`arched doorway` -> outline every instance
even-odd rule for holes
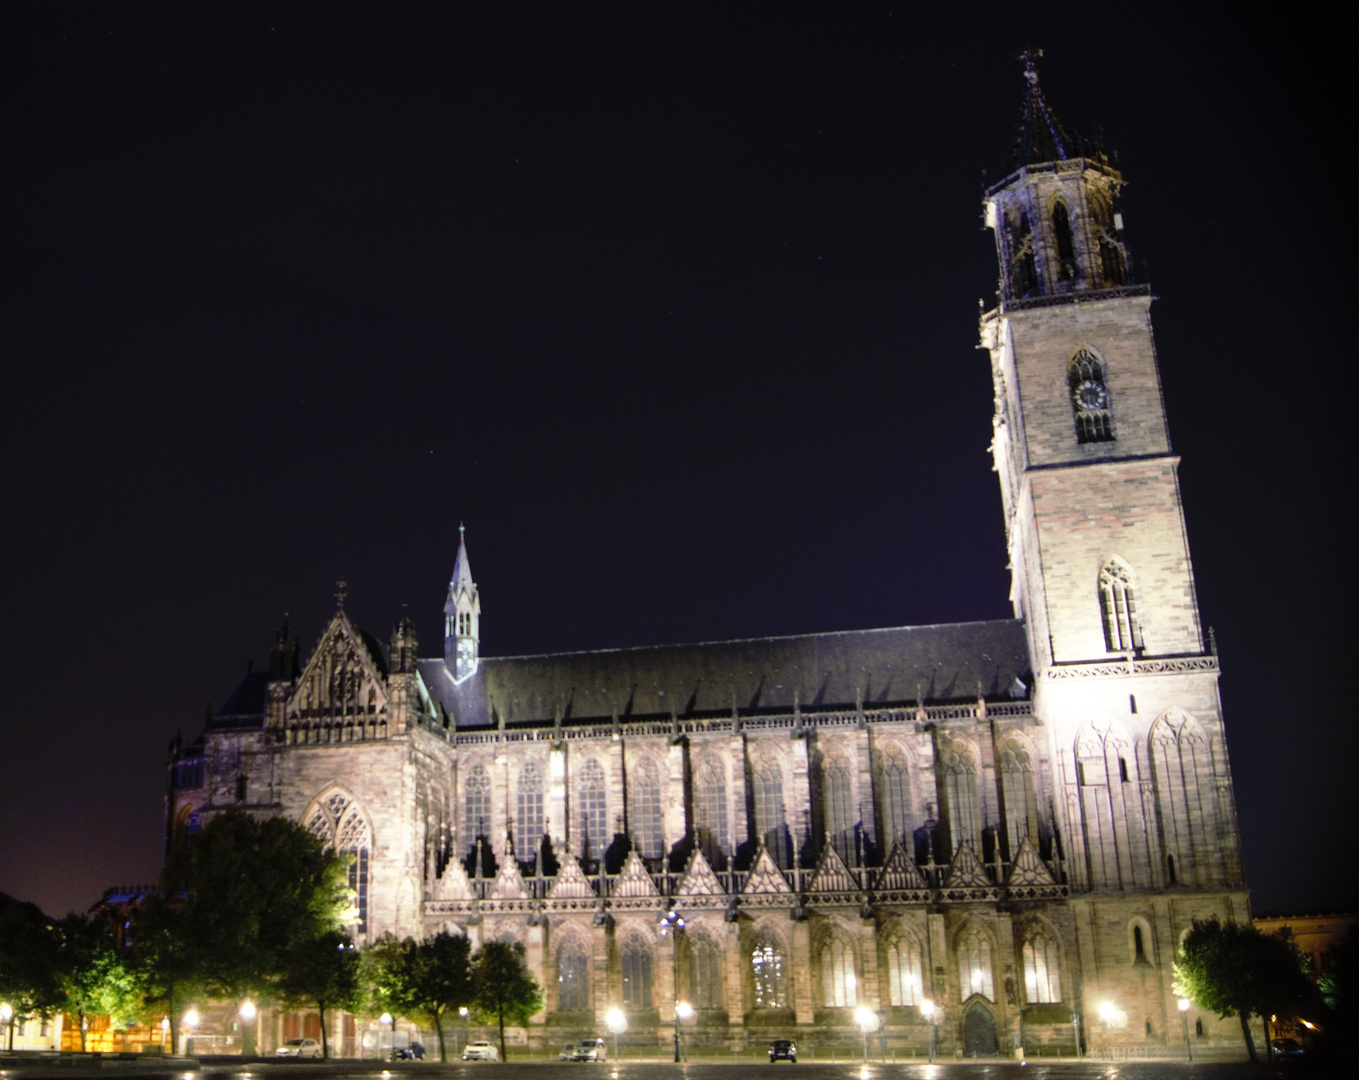
[[[989,1056],[998,1054],[998,1038],[994,1019],[988,1009],[978,1002],[973,1004],[966,1012],[964,1018],[964,1056],[969,1057]]]

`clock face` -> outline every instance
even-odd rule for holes
[[[1090,411],[1104,409],[1107,405],[1107,394],[1103,385],[1086,379],[1075,388],[1073,395],[1076,403],[1079,408]]]

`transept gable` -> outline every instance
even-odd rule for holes
[[[559,856],[559,867],[553,883],[547,893],[547,900],[594,898],[594,891],[574,855],[568,851]]]
[[[630,851],[617,879],[614,895],[618,897],[658,897],[659,893],[650,874],[638,853],[635,849]]]
[[[725,896],[725,892],[710,865],[700,850],[696,847],[678,887],[676,892],[677,896]]]
[[[747,896],[760,895],[791,895],[792,891],[783,875],[762,843],[742,893]]]
[[[908,891],[927,890],[929,885],[902,843],[898,838],[876,878],[875,888],[879,891]]]
[[[385,668],[379,647],[352,623],[344,611],[335,614],[309,659],[287,706],[288,716],[302,718],[385,713],[388,703]]]
[[[962,841],[948,870],[943,885],[944,889],[983,888],[991,888],[992,884],[983,866],[968,841]]]

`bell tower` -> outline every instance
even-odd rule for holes
[[[455,679],[460,681],[476,671],[479,654],[479,622],[480,614],[479,593],[471,573],[465,540],[465,526],[459,525],[460,540],[455,566],[444,609],[445,619],[445,662],[453,670]]]

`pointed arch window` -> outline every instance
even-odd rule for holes
[[[837,938],[826,943],[821,950],[821,962],[825,1007],[853,1007],[857,1005],[857,984],[853,949]]]
[[[923,1000],[923,977],[922,956],[919,944],[913,938],[898,938],[888,944],[886,950],[890,1004],[894,1006],[904,1006],[919,1005]]]
[[[1086,349],[1080,349],[1069,363],[1068,374],[1077,438],[1079,444],[1113,441],[1109,396],[1102,362]]]
[[[942,749],[940,760],[944,778],[944,786],[950,832],[950,840],[954,851],[964,841],[970,841],[976,849],[980,826],[976,764],[976,754],[964,740],[953,740]]]
[[[826,828],[832,843],[845,861],[853,862],[855,819],[851,776],[843,760],[831,757],[825,763],[823,771]]]
[[[542,777],[536,763],[529,761],[521,768],[517,784],[515,846],[518,853],[528,853],[540,844],[544,829],[544,801]]]
[[[1036,287],[1037,279],[1030,220],[1027,212],[1021,212],[1011,226],[1011,244],[1012,248],[1011,265],[1012,287],[1015,295],[1021,298],[1030,295]]]
[[[1054,203],[1052,211],[1052,221],[1058,264],[1058,277],[1060,281],[1070,282],[1075,280],[1077,273],[1074,241],[1069,212],[1065,203],[1059,199]]]
[[[1027,835],[1036,844],[1036,813],[1037,805],[1031,755],[1019,740],[1013,739],[1001,750],[1000,763],[1008,857],[1014,859],[1023,840]]]
[[[1143,637],[1138,610],[1135,585],[1131,569],[1119,559],[1111,559],[1103,567],[1099,576],[1099,587],[1107,650],[1118,652],[1135,651],[1143,648]]]
[[[718,1009],[724,1006],[722,991],[722,950],[708,938],[696,938],[691,941],[689,974],[691,1003],[697,1009]]]
[[[754,1008],[781,1008],[787,1006],[785,967],[785,958],[779,945],[770,939],[763,939],[756,945],[751,954],[754,1001]]]
[[[789,861],[789,836],[784,811],[782,771],[776,763],[764,763],[755,778],[754,804],[757,832],[777,865],[785,869]]]
[[[907,760],[901,754],[891,753],[886,758],[882,772],[883,821],[886,845],[889,849],[893,843],[899,841],[905,844],[912,835],[913,823],[911,814],[909,768]]]
[[[661,858],[664,853],[664,843],[660,784],[656,766],[649,760],[643,760],[637,768],[633,784],[633,804],[631,816],[632,830],[641,855],[647,858]]]
[[[569,940],[559,947],[557,969],[558,993],[558,1009],[563,1012],[582,1011],[589,1009],[589,982],[588,957],[584,947],[574,940]]]
[[[715,868],[719,866],[719,854],[727,850],[728,839],[727,794],[725,771],[719,762],[710,761],[701,769],[694,787],[694,808],[700,846],[708,862]]]
[[[372,834],[367,818],[355,800],[342,791],[334,791],[322,801],[318,801],[306,819],[306,828],[320,839],[324,845],[339,854],[350,855],[348,884],[354,895],[356,919],[354,925],[356,936],[367,933],[370,880],[370,853],[373,841]]]
[[[957,949],[961,990],[963,1000],[978,993],[990,1001],[995,1001],[991,946],[989,940],[973,925],[965,930],[958,940]]]
[[[604,771],[596,760],[590,758],[582,767],[578,784],[579,830],[579,849],[582,856],[590,857],[592,852],[599,853],[604,851],[608,844],[607,810]]]
[[[622,952],[622,984],[623,1002],[626,1008],[633,1010],[649,1010],[652,1006],[652,956],[650,948],[634,933],[624,945]]]
[[[465,786],[465,834],[474,838],[488,838],[491,826],[491,783],[489,775],[483,764],[476,764],[471,768]]]
[[[1023,947],[1023,962],[1027,1003],[1032,1004],[1061,1002],[1059,967],[1059,953],[1056,941],[1043,930],[1035,930],[1028,935]]]

